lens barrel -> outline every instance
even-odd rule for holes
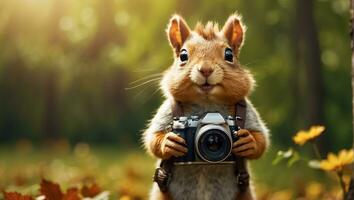
[[[223,161],[230,155],[232,147],[232,139],[230,133],[223,126],[211,124],[209,124],[202,127],[196,134],[195,139],[196,151],[199,157],[203,160],[207,162],[217,163]]]

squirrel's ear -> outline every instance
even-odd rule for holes
[[[169,39],[171,45],[175,50],[177,52],[179,51],[183,44],[190,34],[190,29],[184,19],[178,15],[174,15],[170,20],[167,30],[168,39]]]
[[[228,41],[229,44],[234,51],[238,53],[243,43],[244,38],[244,34],[246,27],[242,24],[240,15],[234,14],[230,16],[226,22],[222,30],[222,31],[224,35]]]

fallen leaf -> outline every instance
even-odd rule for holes
[[[101,193],[101,188],[95,183],[90,186],[91,187],[86,186],[86,185],[82,187],[81,192],[82,196],[85,197],[92,197],[90,198],[94,197],[100,193]]]
[[[79,195],[79,192],[77,188],[72,188],[68,189],[65,195],[64,194],[63,200],[79,200],[81,199]]]
[[[4,198],[6,200],[33,200],[33,198],[31,196],[27,195],[23,195],[17,192],[3,192]]]
[[[59,185],[50,181],[44,179],[41,181],[40,188],[40,193],[44,195],[46,200],[63,200],[64,195],[61,190]]]

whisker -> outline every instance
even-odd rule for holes
[[[152,92],[146,99],[145,97],[145,101],[141,103],[143,103],[144,104],[154,96],[160,89],[161,88],[156,88],[158,89],[154,90],[154,92]]]
[[[241,64],[241,66],[248,66],[248,65],[257,63],[261,61],[262,60],[256,60],[249,62],[245,64]]]
[[[160,76],[163,74],[161,73],[155,73],[157,74],[152,74],[144,77],[136,80],[128,84],[131,85],[138,82],[142,81],[146,79],[154,78],[155,77]]]
[[[151,87],[155,85],[149,84],[151,85],[148,85],[146,86],[137,93],[134,95],[134,99],[136,99],[140,96]]]
[[[159,77],[157,78],[151,79],[137,85],[130,87],[125,88],[125,90],[129,90],[134,89],[147,84],[152,82],[161,80],[163,78]]]
[[[160,69],[154,68],[147,68],[143,69],[138,69],[131,71],[135,73],[144,72],[151,72],[159,70]]]

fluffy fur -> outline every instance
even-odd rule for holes
[[[176,101],[180,102],[186,116],[195,115],[200,115],[208,111],[217,111],[226,116],[235,114],[235,104],[249,95],[253,88],[254,82],[252,74],[238,63],[237,59],[240,48],[243,44],[245,27],[240,20],[239,15],[231,15],[221,30],[216,23],[208,22],[205,26],[198,22],[193,32],[191,31],[185,21],[179,16],[175,15],[171,19],[167,31],[168,37],[175,56],[174,63],[164,74],[161,84],[161,88],[166,98],[149,124],[143,135],[144,144],[147,151],[158,158],[163,158],[162,146],[166,133],[166,128],[172,121],[172,102]],[[220,164],[221,165],[175,166],[169,192],[165,194],[161,193],[155,182],[152,189],[150,199],[206,199],[210,200],[223,199],[232,199],[245,200],[254,199],[254,194],[252,187],[241,197],[236,184],[236,178],[234,174],[233,165]],[[261,156],[269,144],[269,132],[253,105],[247,99],[246,120],[245,128],[249,131],[258,148],[249,159],[255,159]],[[232,62],[225,61],[224,54],[226,47],[233,50],[234,58]],[[188,52],[188,62],[180,62],[179,55],[182,48]],[[207,76],[202,74],[206,70],[211,73]]]
[[[200,22],[195,26],[195,31],[185,30],[188,26],[183,19],[175,23],[174,22],[182,17],[173,17],[170,24],[168,33],[171,46],[178,52],[175,55],[175,60],[171,68],[166,71],[161,82],[161,87],[165,95],[169,98],[173,98],[178,101],[206,103],[215,102],[232,105],[248,95],[252,90],[255,82],[251,73],[247,70],[242,68],[236,59],[231,63],[224,60],[224,49],[227,47],[232,47],[236,58],[242,43],[244,36],[236,32],[236,36],[231,34],[228,39],[225,34],[230,34],[230,26],[233,26],[233,21],[238,21],[237,15],[231,15],[220,33],[217,23],[208,22],[204,27]],[[180,49],[185,49],[188,51],[189,59],[187,64],[181,64],[178,58]],[[216,86],[207,94],[200,90],[199,86],[207,82]],[[179,24],[183,28],[185,41],[181,40],[181,34],[175,33],[178,28],[173,28],[173,24]],[[213,71],[209,77],[202,76],[199,71],[204,68],[209,68]],[[230,45],[228,41],[234,41],[238,44]],[[241,28],[244,26],[238,22]]]
[[[236,178],[234,174],[232,165],[200,165],[198,166],[176,166],[173,175],[173,179],[170,186],[170,198],[175,199],[198,199],[202,200],[207,199],[212,200],[225,199],[235,199],[237,195],[238,191],[236,183]],[[144,143],[149,153],[156,156],[160,157],[161,153],[159,148],[156,145],[163,135],[159,131],[164,130],[173,119],[171,107],[171,101],[168,99],[163,103],[150,123],[149,127],[144,134]],[[268,145],[269,132],[259,115],[251,103],[247,100],[246,119],[245,129],[253,131],[261,132],[266,140],[265,144]],[[184,114],[188,116],[193,115],[200,115],[211,110],[217,110],[224,115],[230,115],[232,112],[229,106],[213,104],[206,106],[185,103],[183,105],[185,112]],[[155,182],[150,197],[151,200],[160,199],[169,199],[167,198],[155,198],[155,196],[163,197]],[[159,159],[156,164],[160,163]]]

